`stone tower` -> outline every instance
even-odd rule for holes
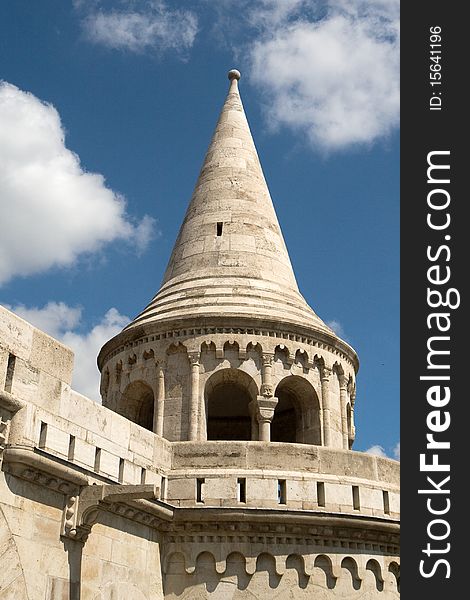
[[[122,332],[107,343],[100,353],[98,361],[102,376],[102,393],[104,405],[171,441],[240,440],[291,442],[350,449],[354,438],[355,374],[359,365],[356,353],[313,312],[299,292],[287,250],[263,173],[238,91],[239,71],[229,72],[230,87],[160,288],[150,303]]]
[[[364,579],[370,597],[382,591],[391,571],[397,576],[396,548],[397,475],[379,471],[372,457],[350,452],[354,439],[355,378],[359,362],[355,351],[324,324],[301,296],[238,91],[239,71],[229,71],[229,89],[160,288],[146,308],[101,350],[98,361],[102,376],[103,405],[173,443],[177,469],[164,480],[164,501],[199,511],[184,524],[184,533],[165,548],[166,590],[170,597],[212,597],[209,587],[224,580],[224,573],[242,563],[236,594],[216,597],[269,597],[270,590],[239,582],[249,576],[260,566],[280,581],[291,562],[298,571],[298,583],[281,586],[278,598],[302,598],[315,564],[326,572],[324,598],[343,596],[341,568],[348,570],[352,593]],[[206,590],[196,592],[194,586],[205,584]]]
[[[98,358],[103,406],[72,390],[73,351],[4,308],[0,308],[0,600],[335,600],[396,600],[399,595],[399,463],[351,450],[354,439],[355,379],[359,363],[355,351],[322,322],[300,294],[238,92],[239,72],[229,72],[230,88],[160,289],[140,315],[102,348]]]

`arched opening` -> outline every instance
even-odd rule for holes
[[[281,380],[276,389],[275,394],[278,400],[271,426],[271,441],[282,442],[292,442],[321,445],[321,433],[319,401],[316,393],[310,382],[300,376],[289,376]]]
[[[120,398],[117,409],[117,412],[130,420],[151,431],[153,430],[154,410],[154,395],[152,389],[146,384],[141,381],[136,381],[129,384]]]
[[[295,398],[287,390],[278,397],[278,403],[276,407],[274,417],[271,426],[271,441],[282,442],[296,442],[297,420],[297,415],[295,407],[294,409]]]
[[[246,441],[251,440],[252,420],[249,407],[250,402],[256,397],[257,389],[256,385],[250,376],[244,372],[229,368],[215,372],[208,380],[205,387],[207,430],[207,440],[237,440]]]

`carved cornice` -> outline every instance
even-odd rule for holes
[[[15,413],[25,406],[25,403],[17,397],[6,391],[2,390],[0,393],[0,407],[4,408],[10,412]]]
[[[34,448],[30,446],[7,446],[3,454],[3,470],[15,476],[66,494],[74,494],[80,486],[88,485],[89,479],[86,475],[67,465],[49,458],[40,453]]]
[[[250,335],[297,342],[310,346],[314,349],[325,350],[347,362],[356,372],[359,367],[358,358],[354,350],[342,340],[333,337],[324,332],[311,330],[303,332],[301,327],[278,328],[267,325],[263,326],[256,326],[229,327],[225,326],[192,326],[161,329],[154,331],[146,331],[141,328],[134,330],[126,330],[105,344],[98,357],[98,364],[100,369],[112,358],[122,352],[141,345],[166,340],[170,342],[178,341],[217,334],[229,334]]]
[[[175,509],[175,519],[171,522],[162,523],[159,528],[165,535],[165,539],[168,543],[183,544],[200,543],[211,544],[242,544],[253,543],[297,548],[297,552],[310,548],[347,548],[356,550],[397,555],[399,551],[399,523],[352,517],[340,517],[334,514],[297,513],[290,510],[288,515],[283,511],[268,511],[256,510],[257,514],[250,515],[248,511],[244,511],[242,520],[237,509],[210,509],[212,515],[207,515],[207,509]]]

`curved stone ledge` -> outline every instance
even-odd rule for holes
[[[364,479],[392,486],[398,488],[400,479],[400,463],[394,460],[355,451],[328,448],[313,445],[275,442],[217,441],[185,442],[172,442],[172,470],[205,469],[215,469],[219,468],[230,469],[288,471],[302,474],[309,473],[316,473]]]
[[[399,518],[399,462],[362,453],[301,444],[251,442],[174,442],[172,446],[173,453],[172,468],[168,473],[166,498],[169,503],[181,507],[240,507],[264,509],[285,509],[291,511],[303,511],[376,518],[397,522]]]

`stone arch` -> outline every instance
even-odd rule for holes
[[[252,377],[245,372],[235,368],[225,368],[214,372],[207,380],[204,391],[208,440],[251,440],[251,424],[252,420],[249,406],[251,401],[255,400],[258,394],[258,388]]]
[[[321,445],[320,403],[316,391],[310,382],[302,376],[290,375],[281,380],[276,387],[275,394],[278,400],[271,426],[271,441],[304,443],[309,444]]]
[[[335,372],[338,378],[345,376],[344,368],[343,367],[341,363],[337,361],[335,361],[332,368],[333,372]]]
[[[273,555],[263,552],[258,555],[256,562],[256,572],[267,572],[268,576],[269,586],[272,590],[278,587],[281,580],[281,576],[277,573],[276,566],[276,561]]]
[[[371,571],[375,578],[375,584],[377,591],[383,591],[384,583],[382,575],[381,567],[377,560],[373,559],[369,559],[366,564],[366,571]]]
[[[285,369],[291,366],[292,360],[290,352],[288,347],[284,344],[280,344],[275,347],[274,354],[274,361],[281,361]]]
[[[216,560],[214,556],[211,552],[207,551],[202,551],[197,555],[196,560],[196,572],[200,573],[202,571],[216,572]]]
[[[127,385],[123,393],[119,397],[116,408],[116,412],[143,427],[151,431],[153,430],[154,404],[154,394],[152,388],[147,384],[139,379]]]
[[[388,569],[388,570],[394,577],[396,582],[397,590],[399,593],[400,591],[400,568],[399,564],[395,561],[393,561],[389,564]]]
[[[336,584],[336,578],[333,573],[333,567],[331,559],[326,555],[318,555],[315,559],[314,563],[314,567],[316,567],[323,571],[328,589],[333,589]]]
[[[240,348],[238,342],[234,340],[227,340],[223,346],[223,355],[225,360],[227,360],[232,368],[237,368],[241,364],[240,355]]]
[[[246,352],[248,352],[252,351],[257,353],[261,356],[263,352],[263,349],[261,345],[258,341],[251,341],[247,343],[246,348]]]
[[[309,579],[305,572],[305,561],[302,555],[298,554],[289,554],[286,559],[286,569],[292,569],[296,571],[298,580],[297,582],[299,587],[303,589],[307,588]]]
[[[170,573],[181,574],[186,573],[186,559],[184,553],[178,551],[174,551],[167,555],[164,561],[164,574]]]
[[[246,572],[246,560],[243,554],[234,550],[226,557],[226,568],[223,576],[224,578],[237,577],[237,589],[243,591],[247,589],[249,585],[252,576]]]
[[[298,349],[295,354],[294,363],[299,364],[305,372],[308,370],[309,357],[307,352],[303,349]]]
[[[349,557],[345,557],[341,562],[341,567],[350,573],[352,585],[355,591],[356,590],[360,589],[361,585],[361,580],[358,574],[358,567],[356,562],[353,558]]]

